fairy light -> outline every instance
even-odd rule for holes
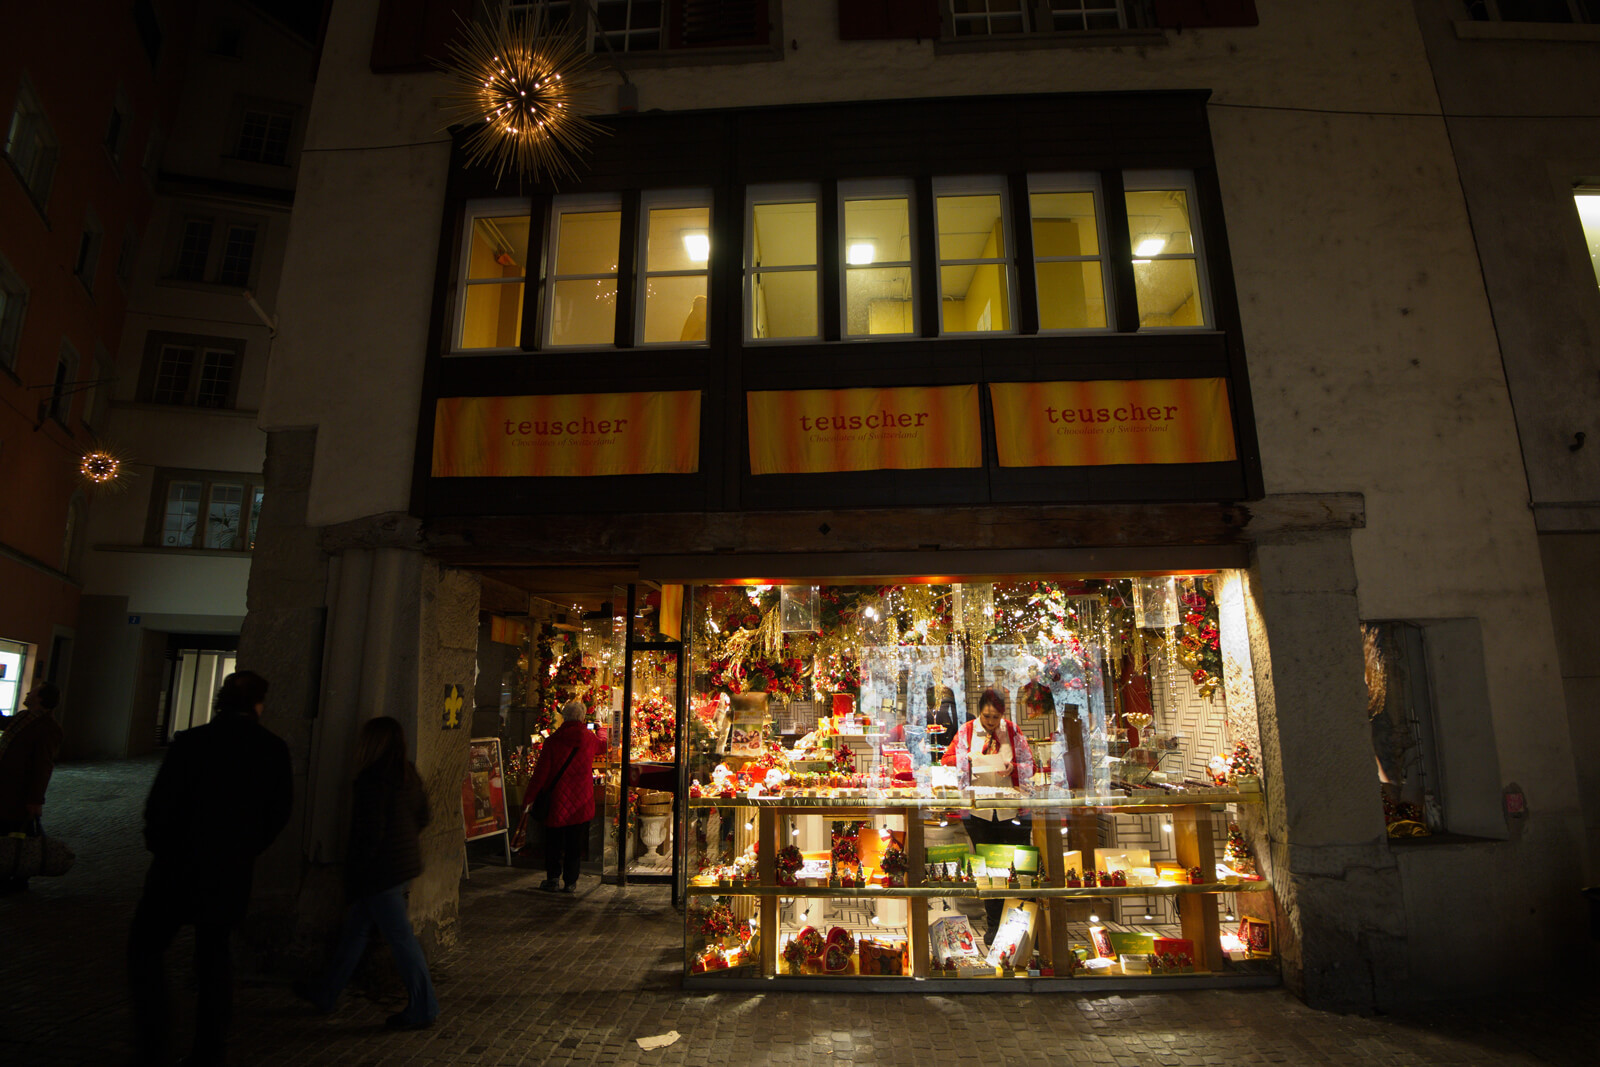
[[[97,485],[104,485],[114,481],[118,477],[122,465],[120,459],[105,450],[96,450],[87,453],[82,457],[79,470],[83,477]]]

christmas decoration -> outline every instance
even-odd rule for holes
[[[88,481],[99,486],[104,486],[115,481],[120,473],[123,462],[109,451],[98,449],[86,453],[81,457],[79,472]]]
[[[1179,589],[1179,597],[1184,610],[1177,657],[1188,670],[1201,698],[1209,700],[1221,685],[1222,663],[1220,648],[1220,633],[1216,601],[1210,596],[1211,578],[1183,579]]]
[[[1250,853],[1249,847],[1240,828],[1237,823],[1229,823],[1224,851],[1224,861],[1227,867],[1241,875],[1255,875],[1255,865]]]
[[[1236,745],[1233,753],[1228,760],[1227,778],[1231,782],[1242,776],[1256,777],[1257,773],[1256,763],[1247,742],[1240,740]]]
[[[447,48],[447,60],[440,65],[453,84],[444,104],[453,122],[471,129],[462,146],[468,163],[492,166],[497,184],[507,171],[532,181],[578,178],[575,161],[587,152],[594,137],[608,131],[583,115],[594,110],[585,97],[599,86],[591,56],[581,35],[551,29],[542,7],[529,16],[466,21]]]

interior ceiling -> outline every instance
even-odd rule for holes
[[[620,605],[622,601],[616,590],[630,582],[639,582],[637,566],[496,567],[469,568],[494,583],[550,603],[561,609],[575,606],[585,611],[597,610],[602,602],[615,601]],[[486,603],[485,610],[509,611],[505,590],[501,590],[492,608]]]

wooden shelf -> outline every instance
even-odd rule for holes
[[[1171,793],[1042,798],[1030,797],[1000,798],[831,796],[826,797],[776,796],[695,797],[688,800],[689,809],[742,808],[773,809],[802,814],[838,813],[842,810],[875,811],[927,810],[932,811],[1012,809],[1069,812],[1137,809],[1143,811],[1234,804],[1260,804],[1265,796],[1260,792],[1209,792],[1205,793]]]
[[[965,898],[988,899],[1020,898],[1024,899],[1053,898],[1069,899],[1265,892],[1271,887],[1265,880],[1233,884],[1165,885],[1158,886],[1013,888],[968,886],[963,884],[910,886],[889,888],[875,887],[758,886],[728,887],[689,884],[685,889],[690,896],[740,896],[818,898]]]

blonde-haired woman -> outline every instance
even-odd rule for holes
[[[406,1008],[386,1019],[390,1029],[419,1029],[431,1026],[440,1012],[425,958],[408,919],[406,891],[411,880],[422,872],[419,834],[431,818],[426,792],[414,765],[407,758],[404,730],[395,718],[381,717],[366,721],[358,737],[350,835],[345,875],[350,903],[338,943],[326,972],[319,980],[296,984],[296,991],[323,1013],[330,1010],[358,965],[374,925],[389,945],[409,998]]]
[[[603,749],[599,736],[585,727],[586,705],[574,698],[561,707],[562,725],[546,740],[524,795],[524,810],[529,811],[542,790],[550,789],[549,805],[543,819],[547,878],[539,885],[543,890],[574,892],[579,878],[579,864],[595,809],[592,780],[593,760]]]

